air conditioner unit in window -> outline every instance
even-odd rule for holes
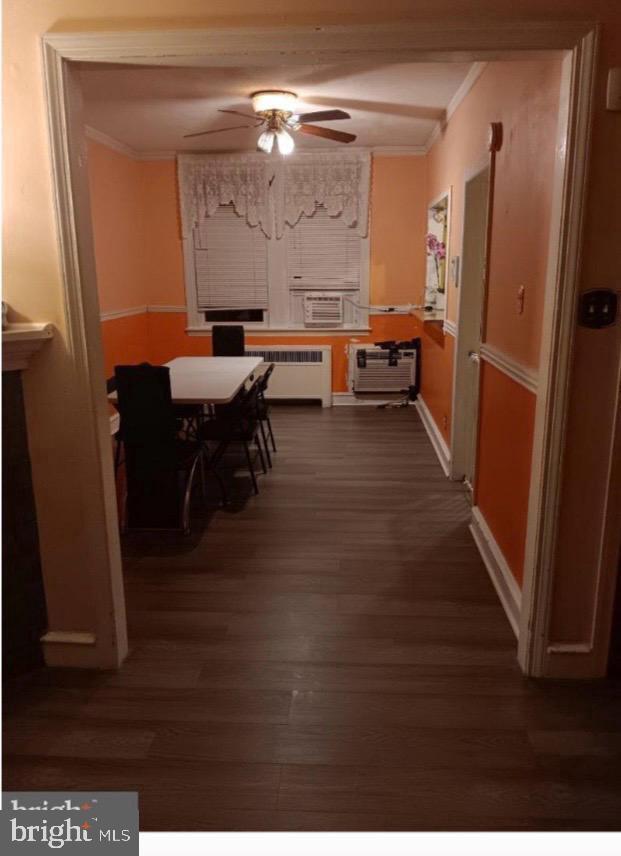
[[[374,392],[406,392],[411,386],[416,385],[416,363],[419,352],[415,349],[409,349],[390,351],[373,345],[350,345],[350,375],[352,383],[352,389],[353,393]]]
[[[330,294],[323,292],[307,292],[304,296],[304,327],[338,327],[343,325],[343,299],[342,295]]]

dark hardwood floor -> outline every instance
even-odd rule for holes
[[[273,415],[279,449],[271,472],[260,480],[260,496],[250,497],[246,478],[235,478],[236,499],[232,507],[196,521],[196,532],[189,540],[139,539],[124,544],[131,654],[119,673],[96,673],[42,669],[5,690],[4,789],[138,789],[142,830],[593,830],[621,828],[621,699],[619,682],[545,683],[524,680],[516,664],[514,638],[467,528],[469,509],[461,486],[445,479],[414,409],[380,411],[370,408],[278,407]]]

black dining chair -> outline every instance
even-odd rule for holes
[[[124,528],[129,530],[138,529],[180,529],[187,535],[190,530],[190,502],[196,474],[200,474],[204,496],[205,491],[203,445],[197,440],[180,439],[178,435],[178,422],[171,396],[169,367],[144,364],[136,365],[121,365],[114,367],[120,418],[119,438],[123,445],[127,485]]]
[[[213,356],[244,356],[245,352],[245,342],[244,327],[241,325],[221,325],[214,324],[212,327],[212,352]]]
[[[114,466],[115,478],[122,462],[122,445],[119,430],[114,435]],[[117,391],[117,385],[115,376],[114,375],[106,379],[106,391],[108,395]]]
[[[277,451],[273,430],[269,413],[269,405],[266,399],[265,394],[268,388],[270,378],[275,368],[275,364],[271,363],[263,374],[259,377],[257,407],[257,413],[264,442],[268,457],[268,462],[271,467],[272,464],[265,432],[264,422],[267,425],[273,452]]]
[[[243,447],[255,495],[259,493],[258,484],[249,445],[254,444],[257,449],[263,472],[267,472],[264,453],[261,443],[259,429],[258,408],[259,386],[260,378],[257,378],[248,389],[242,389],[231,403],[226,405],[219,405],[214,408],[214,417],[201,426],[200,435],[206,446],[212,468],[216,467],[231,444],[239,442]],[[213,454],[209,453],[209,442],[217,444]]]

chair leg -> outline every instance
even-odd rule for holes
[[[206,506],[207,498],[206,486],[205,471],[205,460],[204,453],[202,449],[199,455],[200,461],[200,468],[201,488],[203,501]]]
[[[197,455],[194,460],[187,477],[181,516],[181,526],[184,535],[190,535],[190,505],[192,488],[198,462],[200,455]]]
[[[203,447],[203,455],[207,462],[207,465],[217,480],[221,495],[222,505],[226,506],[228,502],[228,499],[225,486],[222,478],[216,467],[216,460],[221,447],[219,446],[214,455],[210,457],[206,443]],[[220,454],[221,457],[222,452]]]
[[[255,433],[254,440],[258,451],[263,473],[267,474],[266,462],[258,431]]]
[[[115,476],[121,464],[121,442],[117,436],[116,440],[114,462],[114,464]]]
[[[267,439],[263,422],[259,419],[259,426],[263,442],[264,450],[266,455],[268,466],[272,469],[272,461],[268,445]]]
[[[273,451],[276,452],[277,450],[276,446],[270,418],[269,419],[269,415],[266,415],[266,420],[268,427],[268,432],[271,440],[272,446]]]
[[[258,485],[256,477],[248,444],[246,441],[243,441],[244,448],[249,471],[251,476],[253,487],[256,496],[259,492]]]

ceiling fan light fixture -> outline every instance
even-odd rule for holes
[[[292,153],[295,147],[295,143],[293,137],[286,131],[282,129],[276,131],[276,138],[279,151],[281,155],[288,155]]]
[[[274,133],[270,130],[265,130],[259,137],[257,143],[257,148],[267,154],[270,154],[273,148],[274,140]]]
[[[262,113],[276,110],[288,113],[294,113],[297,98],[296,94],[290,91],[278,90],[267,90],[253,93],[251,97],[254,111],[257,113]]]

